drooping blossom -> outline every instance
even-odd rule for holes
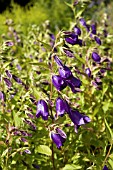
[[[48,107],[47,103],[43,100],[39,100],[37,104],[37,109],[36,116],[37,118],[41,116],[43,120],[48,120],[49,113],[48,108]]]
[[[107,166],[105,165],[103,168],[103,170],[109,170]]]
[[[90,68],[86,68],[85,71],[85,73],[89,76],[87,77],[91,77],[91,72]]]
[[[93,52],[92,55],[92,59],[96,62],[98,62],[96,63],[100,62],[101,59],[99,54],[95,52]]]
[[[77,132],[77,128],[80,126],[90,122],[91,120],[88,116],[84,115],[83,115],[77,110],[70,109],[70,111],[69,116],[71,120],[74,124],[75,128],[76,133]]]
[[[57,88],[56,89],[60,91],[64,89],[67,85],[63,78],[61,76],[57,75],[53,75],[52,77],[52,81],[53,85]]]
[[[58,132],[53,132],[52,130],[51,135],[52,142],[53,141],[56,145],[59,150],[63,145],[63,144],[65,141],[67,137],[64,131],[63,132],[60,128],[56,130]]]

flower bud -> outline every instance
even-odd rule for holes
[[[95,62],[99,63],[97,62],[100,62],[101,59],[99,55],[95,52],[93,52],[92,54],[92,58]]]

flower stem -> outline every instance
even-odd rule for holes
[[[53,170],[55,170],[55,166],[54,155],[54,146],[52,141],[52,160],[53,166]]]
[[[111,149],[112,149],[112,143],[111,145],[105,158],[103,162],[103,168],[106,163],[108,157],[109,157]]]

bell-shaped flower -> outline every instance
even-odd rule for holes
[[[69,113],[70,108],[67,102],[61,98],[59,96],[56,100],[56,116],[63,116],[65,112]]]
[[[52,77],[52,81],[53,85],[57,88],[56,89],[60,91],[64,89],[67,85],[63,78],[61,76],[57,75],[53,75]]]
[[[103,170],[108,170],[108,167],[105,165],[103,168]]]
[[[75,88],[80,88],[81,84],[81,83],[80,79],[77,78],[72,75],[73,76],[71,76],[67,79],[66,80],[67,85],[71,88],[72,92],[75,93],[77,92],[77,89]]]
[[[59,69],[59,73],[62,78],[66,79],[70,77],[71,76],[72,76],[71,70],[66,66],[61,67]]]
[[[100,37],[99,39],[96,35],[94,38],[97,44],[101,45],[101,42]]]
[[[70,111],[69,116],[72,121],[76,127],[77,126],[83,125],[90,122],[91,120],[88,116],[84,115],[81,114],[78,110],[74,110],[70,109]]]
[[[67,137],[66,135],[61,129],[57,128],[56,130],[57,132],[56,133],[52,131],[51,134],[51,138],[52,140],[56,145],[59,150],[63,145],[63,144],[65,141]]]
[[[62,62],[59,58],[59,57],[55,55],[54,58],[54,59],[58,66],[64,67],[62,66],[64,66]]]
[[[85,71],[85,73],[89,76],[87,77],[91,77],[91,72],[90,68],[86,68]]]
[[[43,100],[39,100],[37,104],[37,109],[36,116],[37,118],[41,116],[43,120],[47,120],[49,115],[47,103]]]
[[[75,26],[74,29],[75,34],[77,35],[81,35],[81,31],[79,27]]]
[[[81,25],[85,27],[87,25],[85,20],[84,20],[82,17],[79,21]]]
[[[9,88],[13,85],[12,84],[11,81],[7,78],[3,78],[4,81]]]
[[[96,34],[96,24],[92,24],[91,27],[91,32],[92,34]]]
[[[96,63],[100,62],[101,59],[99,55],[97,54],[99,53],[93,52],[92,55],[92,59],[96,62],[98,62]]]
[[[71,58],[75,57],[74,56],[73,51],[72,51],[69,49],[63,49],[63,50],[66,55],[67,56]]]
[[[72,45],[73,45],[77,44],[78,40],[75,40],[69,37],[66,37],[65,40],[66,42]]]

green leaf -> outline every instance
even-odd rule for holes
[[[46,49],[51,50],[52,49],[50,45],[42,41],[37,39],[37,41],[41,42],[44,46]]]
[[[65,167],[61,170],[77,170],[83,168],[81,166],[77,165],[72,165],[69,164],[65,165]]]
[[[105,120],[106,130],[107,128],[107,133],[110,143],[113,143],[113,133],[111,129],[106,120],[107,119],[103,119]]]
[[[44,145],[39,145],[36,149],[37,152],[45,155],[50,156],[52,155],[52,151],[51,150],[48,146]]]

